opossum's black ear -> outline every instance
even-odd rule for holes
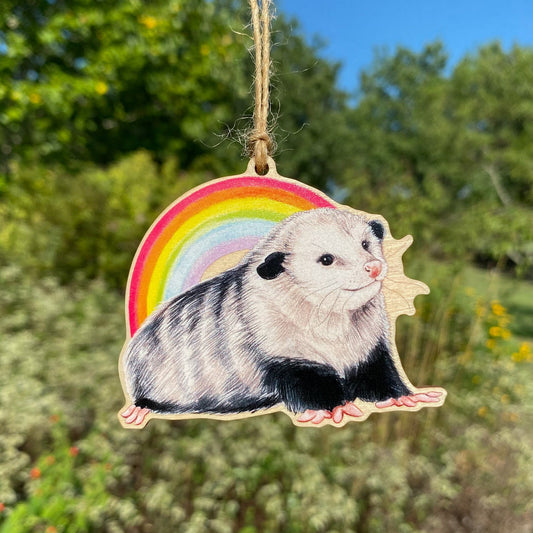
[[[265,258],[263,263],[258,266],[256,270],[260,277],[267,280],[271,280],[275,278],[285,271],[285,269],[282,265],[285,258],[285,254],[281,252],[275,252],[270,254]]]
[[[378,220],[374,220],[369,222],[369,226],[370,226],[373,233],[379,240],[383,239],[385,231],[383,224],[379,221]]]

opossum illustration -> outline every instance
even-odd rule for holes
[[[140,426],[149,412],[178,415],[251,413],[281,405],[298,416],[298,421],[318,424],[327,419],[339,424],[345,415],[357,417],[364,415],[354,401],[374,402],[377,408],[439,402],[440,392],[414,393],[403,380],[392,356],[388,322],[381,285],[388,272],[382,246],[385,230],[380,220],[369,220],[353,212],[337,209],[321,208],[294,214],[277,225],[236,267],[198,285],[166,302],[153,313],[131,339],[122,358],[125,386],[132,403],[122,414],[126,424]]]

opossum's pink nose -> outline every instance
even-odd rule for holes
[[[374,279],[378,277],[382,270],[382,266],[381,262],[376,260],[377,261],[372,261],[365,264],[365,271],[369,272],[370,277]]]

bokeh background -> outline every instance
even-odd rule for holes
[[[248,6],[244,0],[3,0],[0,9],[0,532],[300,532],[532,532],[533,528],[533,47],[486,41],[450,62],[445,40],[382,49],[352,82],[326,49],[282,10],[295,8],[288,0],[279,4],[273,32],[272,126],[279,146],[275,156],[280,173],[321,188],[341,202],[387,217],[395,238],[412,233],[416,241],[405,256],[406,274],[429,284],[432,294],[416,298],[417,315],[398,320],[397,344],[406,370],[414,385],[442,385],[450,393],[443,408],[379,415],[339,430],[296,428],[283,413],[227,423],[204,420],[152,422],[142,431],[122,430],[115,416],[123,401],[116,365],[125,335],[123,297],[129,266],[140,239],[160,211],[187,189],[212,178],[244,172],[246,162],[241,141],[250,124],[252,67]]]

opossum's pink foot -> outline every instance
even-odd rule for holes
[[[384,408],[396,406],[401,407],[415,407],[417,403],[439,403],[442,393],[438,391],[428,391],[430,392],[412,394],[407,396],[402,396],[396,399],[392,398],[388,400],[375,403],[377,408]]]
[[[150,411],[149,409],[145,408],[141,408],[137,406],[132,405],[126,409],[121,415],[125,420],[126,424],[140,425],[143,423],[146,416]]]
[[[332,412],[332,416],[334,423],[341,423],[345,414],[352,417],[358,417],[363,416],[363,412],[352,402],[347,402],[346,404],[339,406],[335,407]]]
[[[135,405],[131,404],[123,413],[122,411],[121,416],[126,418],[130,416],[133,412],[135,409]]]
[[[302,416],[296,420],[299,422],[310,422],[314,424],[320,424],[323,420],[332,418],[332,412],[325,410],[313,410],[307,409]]]

